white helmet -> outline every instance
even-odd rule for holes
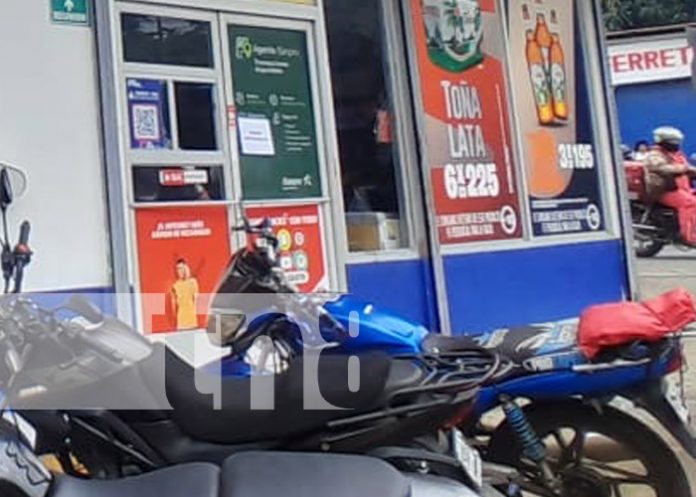
[[[680,146],[683,142],[685,137],[683,133],[679,129],[669,126],[663,126],[654,130],[653,134],[654,136],[654,140],[656,144],[666,144]]]

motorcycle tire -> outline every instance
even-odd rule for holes
[[[664,243],[655,240],[651,240],[650,243],[643,245],[635,247],[635,253],[638,258],[649,258],[653,257],[657,255],[661,252],[665,245]]]
[[[640,258],[648,258],[653,257],[660,253],[666,244],[651,237],[646,243],[638,243],[637,238],[636,238],[639,234],[639,229],[635,228],[636,225],[640,225],[643,221],[643,211],[638,209],[632,205],[631,211],[632,213],[632,219],[634,226],[634,241],[633,245],[636,256]]]
[[[659,497],[688,497],[692,495],[688,478],[683,466],[675,453],[660,436],[639,420],[614,408],[604,407],[601,414],[594,409],[579,403],[564,403],[551,405],[533,404],[524,410],[527,418],[539,437],[544,440],[563,430],[573,429],[577,432],[596,434],[616,441],[631,454],[631,461],[639,461],[647,474],[639,477],[649,481],[652,492]],[[631,494],[626,492],[617,493],[608,477],[602,476],[594,467],[606,464],[583,457],[581,452],[572,466],[560,471],[561,464],[557,464],[553,471],[559,471],[564,488],[563,495],[577,497],[611,497]],[[521,463],[522,450],[508,424],[504,421],[493,434],[488,445],[487,459],[493,462],[519,468],[523,471],[530,469],[528,463]]]

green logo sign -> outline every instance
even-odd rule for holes
[[[482,13],[478,0],[422,0],[429,56],[435,64],[451,72],[462,72],[482,62],[483,56],[481,45],[483,36]]]
[[[88,0],[51,0],[51,17],[53,22],[68,24],[80,24],[85,25],[89,23],[89,9]]]
[[[251,41],[248,37],[242,36],[237,36],[235,43],[235,50],[237,59],[251,59],[253,55],[253,45]]]

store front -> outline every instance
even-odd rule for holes
[[[622,138],[627,145],[632,147],[641,140],[652,141],[652,132],[656,127],[664,125],[676,126],[685,132],[685,151],[690,155],[696,153],[696,123],[693,118],[696,112],[696,92],[691,81],[693,57],[693,49],[689,46],[685,33],[681,30],[673,34],[612,40],[609,46],[609,60],[617,105]]]
[[[100,192],[101,220],[88,229],[104,256],[93,281],[58,286],[36,278],[36,290],[116,290],[115,310],[149,333],[196,329],[202,324],[193,312],[182,312],[182,302],[210,292],[231,254],[246,242],[234,229],[242,218],[271,218],[281,242],[281,265],[301,291],[345,291],[413,318],[436,330],[455,333],[575,316],[587,305],[631,295],[630,264],[623,239],[612,137],[597,11],[592,2],[565,0],[337,0],[310,1],[176,0],[94,1],[86,24],[42,23],[38,30],[79,38],[71,43],[89,47],[94,79],[74,81],[100,112],[93,114],[103,125],[80,128],[100,146],[79,167],[104,166],[88,180]],[[28,18],[37,14],[18,0],[13,0]],[[72,198],[79,187],[60,194]],[[58,68],[44,67],[45,78]]]

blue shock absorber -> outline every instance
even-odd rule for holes
[[[529,422],[522,409],[512,399],[505,397],[501,397],[502,407],[509,425],[511,429],[517,438],[525,456],[534,463],[541,464],[546,460],[547,453],[546,448],[538,436]]]

